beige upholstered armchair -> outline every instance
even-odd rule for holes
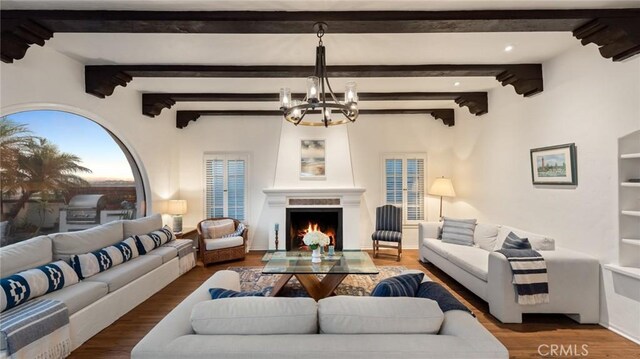
[[[206,219],[198,223],[197,227],[199,244],[199,255],[205,266],[209,264],[231,260],[241,259],[245,258],[247,237],[247,228],[239,221],[232,218],[221,217]]]

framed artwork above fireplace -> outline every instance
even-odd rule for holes
[[[301,139],[300,166],[300,178],[304,180],[326,180],[325,148],[325,139]]]

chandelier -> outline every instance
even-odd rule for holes
[[[280,107],[286,120],[296,125],[315,126],[329,126],[343,124],[355,121],[359,113],[357,105],[358,98],[356,85],[355,81],[346,83],[344,97],[344,102],[340,102],[334,93],[327,77],[326,60],[326,54],[322,39],[327,27],[326,23],[320,22],[314,25],[319,41],[316,51],[315,73],[306,80],[307,89],[305,98],[301,101],[292,99],[290,88],[280,88]],[[342,115],[339,119],[332,119],[333,113]],[[320,118],[316,115],[320,113]]]

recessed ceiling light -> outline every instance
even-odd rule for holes
[[[460,82],[456,82],[455,81],[454,86],[458,87],[456,86],[460,86]]]
[[[512,45],[507,45],[504,49],[505,52],[511,52],[514,48],[514,46]]]

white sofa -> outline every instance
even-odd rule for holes
[[[474,233],[474,246],[445,243],[438,239],[442,224],[437,222],[427,222],[419,224],[420,257],[422,261],[432,263],[484,300],[489,303],[490,313],[503,323],[522,323],[522,313],[554,313],[565,314],[580,323],[599,323],[599,262],[594,258],[576,251],[556,247],[553,239],[546,236],[532,233],[506,226],[478,223]],[[504,238],[512,231],[521,238],[528,238],[532,245],[544,258],[547,265],[550,303],[534,305],[519,305],[516,301],[515,287],[512,283],[512,271],[505,256],[493,251],[501,248]]]
[[[72,285],[38,298],[59,300],[66,304],[69,314],[72,350],[77,348],[86,341],[180,276],[178,252],[174,247],[159,247],[153,251]],[[62,259],[68,261],[71,255],[87,253],[118,243],[128,236],[145,234],[162,227],[162,220],[160,214],[139,219],[112,222],[82,231],[62,233],[41,236],[0,248],[0,273],[2,277]],[[6,349],[0,347],[0,358],[6,357]]]
[[[252,358],[269,359],[303,358],[314,359],[334,358],[367,359],[422,358],[463,358],[486,359],[508,358],[508,350],[472,316],[467,312],[456,310],[446,312],[438,334],[316,334],[280,334],[258,335],[200,335],[195,333],[191,323],[192,309],[200,303],[210,301],[209,288],[216,287],[240,291],[239,273],[224,270],[217,272],[182,302],[151,330],[133,349],[131,357],[135,359],[209,358],[226,359],[230,358],[247,359]],[[389,316],[397,321],[417,315],[400,306],[392,308],[395,314]],[[348,297],[332,297],[328,300],[339,301],[343,298],[365,302],[371,299],[398,299],[393,298]],[[248,314],[243,313],[235,302],[230,311],[240,319],[246,320]],[[318,330],[323,333],[322,304],[325,299],[318,303]],[[339,316],[332,323],[336,325],[344,325],[353,319]],[[207,324],[212,328],[221,327],[221,321]],[[245,298],[217,299],[217,301],[231,301]],[[281,323],[273,327],[282,328],[288,326]],[[271,298],[287,300],[303,298]]]

